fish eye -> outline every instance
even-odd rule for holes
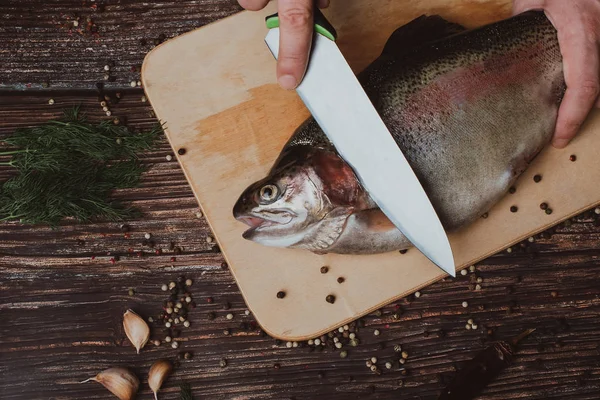
[[[261,201],[268,203],[272,202],[278,197],[279,191],[278,187],[274,185],[270,184],[263,186],[260,190],[260,197]]]

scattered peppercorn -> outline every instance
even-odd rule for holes
[[[538,183],[542,180],[542,176],[538,174],[537,176],[536,174],[533,178],[534,182]]]
[[[326,301],[331,304],[333,304],[334,303],[336,298],[335,297],[335,296],[330,294],[326,296]]]
[[[512,194],[514,194],[516,192],[516,188],[514,187],[510,187],[509,189],[509,193]]]
[[[320,269],[320,272],[323,274],[327,273],[329,270],[330,269],[326,266],[322,266]]]
[[[225,368],[227,365],[227,360],[223,358],[223,359],[220,360],[219,365],[221,368]]]
[[[187,154],[186,153],[186,149],[184,148],[179,148],[178,150],[178,154],[181,155]]]
[[[575,162],[577,159],[576,155],[571,155],[569,159],[571,160],[569,161]]]
[[[345,278],[341,277],[338,277],[337,280],[337,282],[341,284],[342,283],[345,281]]]
[[[546,214],[549,215],[553,213],[551,212],[553,212],[551,208],[547,208],[545,211]]]
[[[286,296],[286,293],[283,291],[279,291],[276,296],[277,298],[282,299]]]
[[[402,254],[406,254],[408,250],[409,249],[402,249],[404,250],[400,250],[399,253]]]
[[[510,210],[512,213],[516,213],[518,211],[518,207],[516,206],[512,206],[511,205]]]
[[[484,213],[482,216],[483,219],[487,219],[489,215],[488,213]]]
[[[128,292],[129,296],[133,296],[135,293],[133,288],[129,288]]]

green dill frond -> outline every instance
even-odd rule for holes
[[[42,223],[55,227],[65,218],[73,218],[81,223],[99,219],[115,221],[138,216],[139,212],[110,199],[113,189],[134,187],[139,184],[144,167],[138,160],[140,152],[150,150],[162,131],[161,126],[140,134],[134,134],[125,127],[105,121],[95,125],[88,122],[77,107],[65,111],[63,119],[50,121],[40,126],[17,129],[12,136],[4,139],[5,143],[17,149],[2,154],[13,156],[8,164],[18,169],[19,174],[3,183],[0,189],[0,220],[18,219],[25,223],[37,224]]]

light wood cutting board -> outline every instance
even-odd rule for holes
[[[166,123],[166,134],[175,151],[184,148],[186,153],[177,157],[248,305],[262,327],[272,336],[286,340],[304,340],[320,335],[443,278],[444,274],[415,249],[402,256],[398,252],[369,256],[315,255],[307,251],[269,248],[244,240],[241,235],[246,227],[232,218],[232,208],[239,195],[251,183],[265,176],[284,144],[309,113],[295,93],[282,90],[276,85],[275,62],[264,41],[266,31],[263,17],[276,11],[276,3],[261,12],[243,12],[168,41],[148,54],[143,66],[143,85],[159,119]],[[594,113],[584,130],[568,148],[562,151],[549,148],[540,155],[518,182],[516,194],[509,194],[489,212],[489,217],[450,237],[458,270],[467,267],[600,202],[600,162],[597,157],[600,140],[600,116]],[[323,12],[339,32],[339,45],[355,72],[360,71],[378,56],[387,38],[398,27],[423,14],[439,14],[449,20],[470,28],[501,19],[510,15],[510,1],[502,0],[389,0],[333,0],[330,8]],[[555,211],[547,216],[538,206],[544,201]],[[324,301],[329,293],[337,296],[334,305]],[[544,174],[541,183],[534,183],[532,176],[539,173]],[[283,300],[275,297],[280,289],[288,294]],[[319,272],[323,265],[330,266],[327,275]],[[518,213],[508,211],[513,204],[518,206]],[[569,161],[570,154],[576,154],[577,162]],[[337,281],[338,276],[346,279],[341,285]]]

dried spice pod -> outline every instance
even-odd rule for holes
[[[130,309],[124,313],[123,320],[123,324],[125,332],[128,338],[132,344],[136,349],[137,353],[139,354],[140,349],[143,348],[148,341],[150,336],[150,330],[146,322],[138,315]]]
[[[101,384],[112,393],[121,400],[132,400],[139,389],[139,380],[133,372],[126,368],[120,367],[113,367],[105,370],[93,377],[81,382],[84,383],[91,381],[97,382]]]
[[[472,399],[476,396],[493,380],[500,374],[502,370],[511,364],[515,353],[517,344],[526,337],[530,335],[535,329],[531,329],[524,332],[510,341],[505,341],[497,342],[487,347],[482,351],[461,370],[450,384],[446,387],[438,398],[438,400],[468,400]]]

